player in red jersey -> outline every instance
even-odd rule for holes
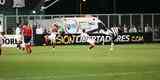
[[[32,33],[32,29],[30,25],[24,24],[22,29],[22,33],[24,37],[25,47],[28,54],[31,54],[32,52],[31,43]]]

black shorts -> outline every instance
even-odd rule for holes
[[[30,36],[24,36],[24,42],[26,43],[30,43],[32,37]]]

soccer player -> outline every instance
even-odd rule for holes
[[[4,32],[1,32],[0,35],[0,57],[2,54],[2,48],[3,40],[5,37],[4,36]]]
[[[90,45],[89,49],[91,50],[91,49],[95,47],[95,40],[90,38],[90,36],[86,33],[85,29],[83,29],[81,34],[81,38],[84,40],[85,38]]]
[[[32,53],[31,42],[32,34],[32,30],[31,26],[25,23],[23,26],[22,30],[23,38],[24,36],[25,49],[26,47],[27,54],[31,54]]]
[[[104,33],[103,34],[111,36],[111,45],[110,50],[112,51],[114,49],[113,45],[114,47],[114,42],[117,37],[118,37],[119,29],[118,27],[114,26],[110,28],[101,29],[100,32],[100,33]]]
[[[25,45],[23,35],[22,36],[21,32],[18,34],[16,34],[17,46],[17,48],[20,50],[22,50],[20,49],[25,50]]]
[[[49,41],[50,39],[51,44],[53,47],[54,48],[55,48],[56,40],[56,36],[58,32],[58,25],[54,23],[53,25],[52,23],[51,29],[51,33],[48,37]]]
[[[19,24],[17,24],[16,33],[17,46],[18,49],[21,49],[20,45],[22,40],[21,30]]]

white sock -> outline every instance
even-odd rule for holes
[[[114,45],[114,43],[111,43],[111,47],[110,49],[112,52]]]

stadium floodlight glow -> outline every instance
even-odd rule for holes
[[[86,2],[86,0],[81,0],[84,2]]]
[[[36,11],[34,10],[31,12],[34,14],[36,14]]]
[[[47,2],[52,0],[46,0],[43,2]]]

